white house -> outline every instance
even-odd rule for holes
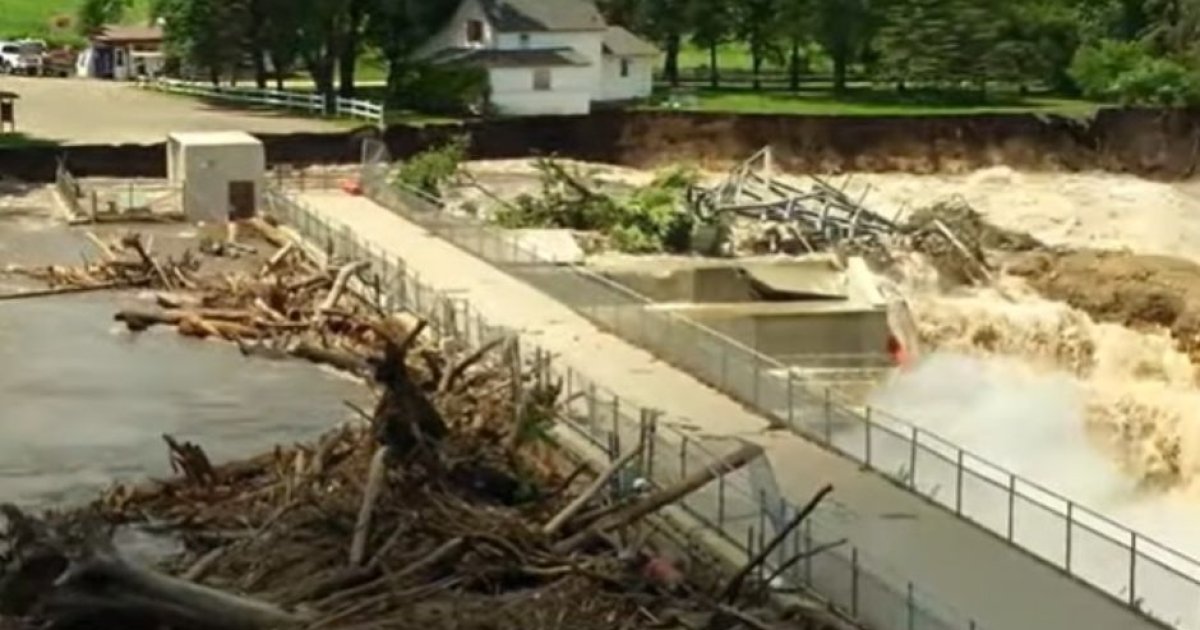
[[[453,17],[441,31],[421,48],[421,55],[430,62],[479,64],[488,70],[491,103],[502,115],[589,114],[594,103],[615,103],[649,97],[652,89],[652,72],[659,53],[654,46],[621,27],[608,25],[591,0],[463,0]]]

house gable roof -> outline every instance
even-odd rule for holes
[[[592,64],[572,48],[503,50],[499,49],[473,48],[463,49],[456,48],[442,50],[428,60],[434,64],[453,63],[472,64],[492,68],[587,66]]]
[[[107,43],[152,43],[161,42],[164,37],[163,28],[156,26],[140,26],[104,25],[91,39],[96,42]]]
[[[618,56],[655,56],[659,54],[659,50],[652,44],[620,26],[609,26],[606,31],[603,38],[603,54]]]
[[[580,31],[601,30],[606,28],[605,20],[591,0],[478,0],[489,21],[497,31],[504,32]]]

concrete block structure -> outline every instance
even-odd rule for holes
[[[253,217],[257,212],[265,187],[266,169],[265,150],[260,140],[244,132],[189,132],[169,134],[167,146],[168,177],[171,183],[182,188],[183,212],[190,221],[221,224]]]

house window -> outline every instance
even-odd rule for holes
[[[519,44],[521,48],[528,48],[530,43],[530,35],[527,33],[521,33],[519,36]]]
[[[630,60],[626,58],[622,58],[620,61],[620,77],[628,77],[630,74]]]
[[[484,26],[482,21],[478,20],[468,20],[466,23],[466,34],[467,42],[473,44],[483,43],[484,38]]]
[[[549,68],[537,68],[533,70],[533,91],[547,91],[551,90],[551,72]]]

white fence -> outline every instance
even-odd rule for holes
[[[334,116],[364,120],[383,125],[385,108],[382,104],[364,100],[338,97],[332,102],[332,112],[326,112],[325,99],[315,92],[267,89],[236,86],[215,86],[210,84],[169,79],[160,79],[139,83],[141,87],[169,93],[180,94],[253,105],[300,111],[318,115],[330,114]]]

